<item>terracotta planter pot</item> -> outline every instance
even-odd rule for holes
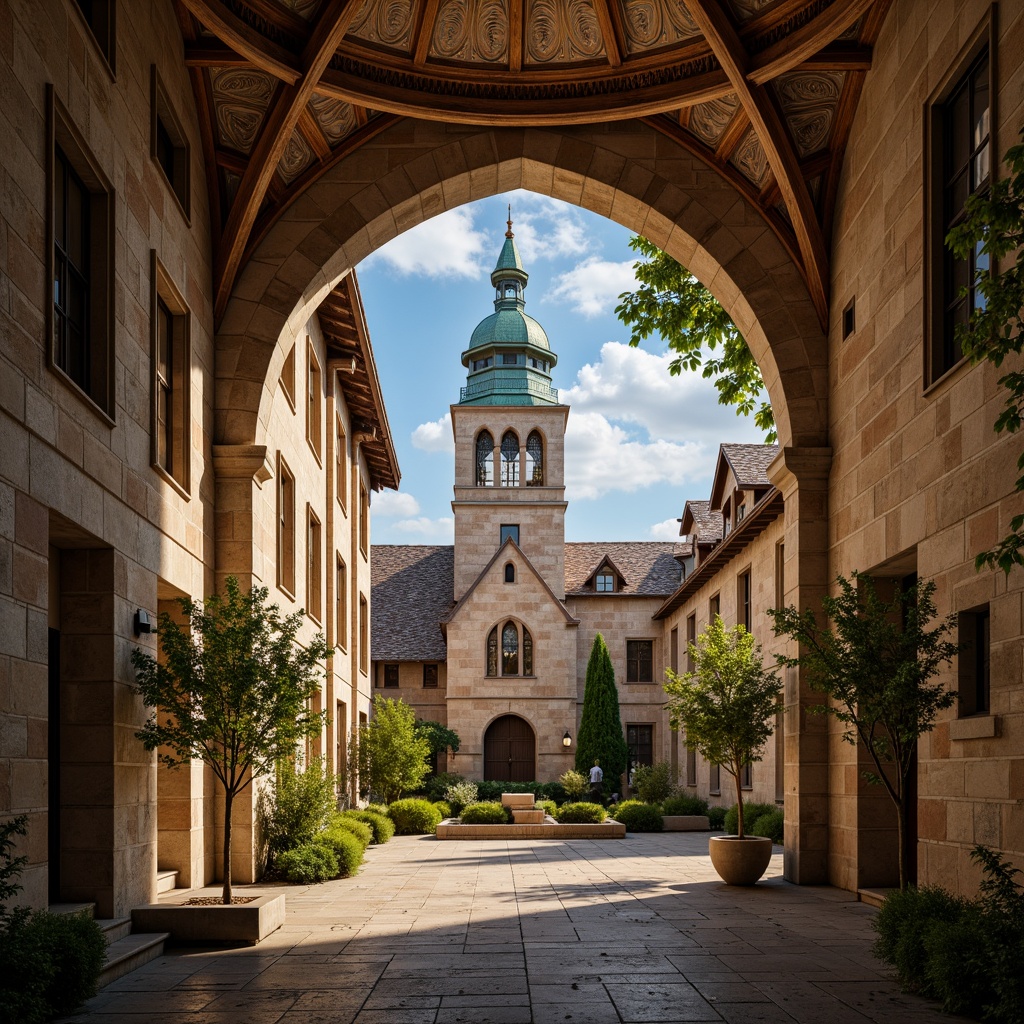
[[[741,839],[737,836],[714,836],[709,838],[709,852],[713,866],[724,882],[731,885],[753,885],[764,873],[769,863],[772,854],[773,844],[770,838],[746,836]]]

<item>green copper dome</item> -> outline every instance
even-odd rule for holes
[[[495,288],[494,312],[479,323],[472,333],[469,346],[462,354],[462,361],[469,371],[466,386],[461,392],[460,404],[521,406],[525,405],[558,404],[558,393],[551,385],[550,369],[558,362],[544,330],[537,321],[525,313],[524,293],[528,280],[511,228],[511,212],[505,240],[490,279]]]

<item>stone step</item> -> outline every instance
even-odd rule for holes
[[[96,903],[53,903],[48,905],[47,910],[53,914],[76,914],[81,913],[93,918],[95,911]]]
[[[533,809],[535,802],[535,798],[533,794],[529,793],[520,794],[508,793],[503,793],[501,797],[501,802],[504,807],[512,809],[518,808]]]
[[[115,919],[97,919],[95,924],[99,925],[105,936],[109,945],[124,938],[131,933],[131,917]]]
[[[158,895],[177,888],[177,880],[178,874],[177,870],[157,870],[156,885]]]
[[[163,954],[165,941],[170,935],[165,932],[159,933],[136,933],[117,939],[108,946],[106,961],[99,977],[98,985],[100,989]]]
[[[878,887],[876,888],[862,888],[857,890],[859,901],[880,909],[886,896],[896,889],[885,887]]]
[[[546,812],[540,808],[540,810],[519,808],[513,808],[512,811],[513,820],[515,824],[540,824],[544,822],[546,817]]]

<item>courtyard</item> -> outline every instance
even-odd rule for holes
[[[840,1024],[951,1021],[935,1004],[901,992],[871,953],[873,910],[850,893],[830,887],[796,886],[783,880],[781,847],[762,882],[750,889],[727,887],[717,879],[707,855],[706,833],[633,834],[619,841],[439,841],[432,837],[399,837],[368,850],[366,863],[357,876],[310,887],[287,887],[287,924],[258,946],[231,950],[179,947],[108,986],[69,1022],[161,1024],[520,1024],[724,1021],[734,1024]]]

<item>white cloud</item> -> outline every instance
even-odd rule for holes
[[[376,260],[382,260],[402,276],[411,276],[479,278],[485,274],[484,257],[493,247],[493,239],[484,232],[474,229],[474,211],[464,207],[447,211],[410,229],[383,246],[364,261],[363,267]]]
[[[671,518],[651,525],[648,529],[648,534],[653,540],[666,541],[680,541],[680,521],[675,518]]]
[[[444,414],[440,419],[423,423],[416,427],[411,436],[412,446],[428,452],[443,453],[454,454],[454,442],[451,424],[451,412]]]
[[[404,492],[389,490],[384,490],[373,496],[372,504],[373,516],[392,517],[400,516],[409,517],[417,515],[420,510],[420,505],[416,498],[411,494]]]
[[[438,543],[454,543],[454,520],[450,517],[440,517],[436,519],[431,519],[427,517],[417,517],[398,521],[392,525],[391,529],[394,533],[404,535],[403,539],[422,541],[432,541]]]
[[[664,483],[679,486],[706,470],[706,453],[702,445],[690,442],[677,443],[663,440],[644,441],[637,439],[596,412],[573,413],[568,423],[565,440],[565,454],[567,499],[595,499],[614,491],[632,492],[644,487]]]
[[[568,271],[558,276],[544,301],[560,301],[570,305],[575,311],[586,317],[593,318],[611,313],[618,301],[618,296],[623,292],[633,290],[636,286],[632,260],[613,262],[603,260],[596,256],[590,256]]]
[[[540,260],[583,255],[590,247],[590,241],[579,211],[571,205],[558,200],[519,190],[511,195],[513,230],[520,253],[527,266]]]

